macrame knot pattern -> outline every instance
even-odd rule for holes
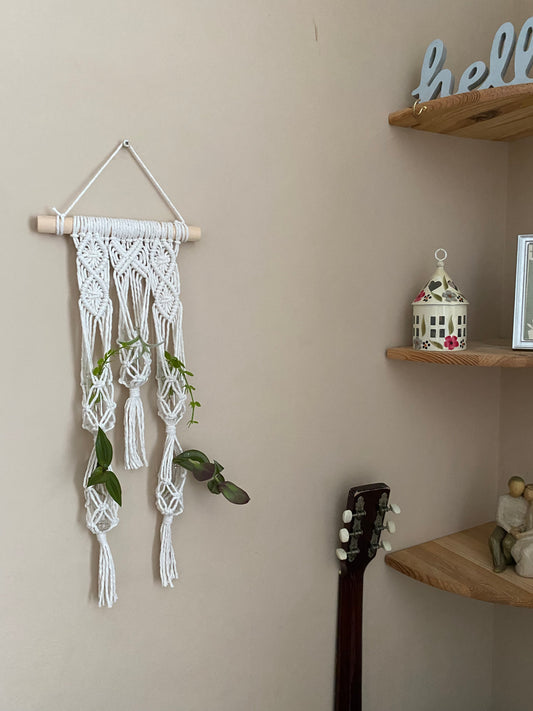
[[[146,465],[142,388],[150,376],[152,357],[149,344],[150,316],[155,342],[158,413],[165,426],[165,442],[158,474],[156,504],[162,515],[160,565],[162,585],[171,587],[178,576],[171,530],[173,518],[183,512],[183,490],[186,472],[173,464],[173,458],[182,450],[175,430],[185,411],[187,395],[182,377],[169,363],[165,355],[167,351],[185,363],[182,329],[182,309],[177,259],[180,243],[188,239],[188,227],[178,220],[169,223],[103,218],[73,217],[73,238],[77,251],[77,268],[80,293],[79,305],[82,328],[82,362],[81,366],[83,426],[95,437],[99,427],[108,432],[115,426],[115,408],[112,371],[110,367],[98,368],[97,364],[111,348],[112,304],[110,297],[110,273],[112,269],[118,304],[118,342],[120,357],[119,382],[130,390],[124,412],[125,468],[135,469]],[[106,534],[118,524],[118,505],[110,497],[104,485],[86,486],[97,464],[94,447],[85,472],[84,485],[88,528],[96,535],[100,546],[99,577],[99,604],[111,606],[116,600],[115,570]]]
[[[124,415],[125,465],[126,469],[136,469],[147,465],[144,437],[144,412],[139,390],[148,380],[151,368],[151,355],[147,346],[149,331],[150,278],[148,259],[148,250],[146,242],[157,230],[158,223],[152,223],[134,220],[113,220],[110,226],[109,254],[113,268],[113,276],[119,304],[118,340],[120,344],[127,343],[132,344],[127,348],[122,348],[120,352],[121,365],[119,382],[129,388],[130,396],[126,403]]]
[[[183,512],[183,489],[186,479],[185,471],[173,465],[173,459],[182,449],[176,435],[176,426],[183,416],[186,408],[186,398],[185,383],[177,370],[171,367],[164,354],[169,351],[181,361],[185,362],[182,328],[182,306],[180,298],[180,284],[177,262],[180,240],[186,238],[186,228],[180,223],[174,223],[173,230],[178,236],[177,240],[170,239],[170,224],[168,234],[162,234],[150,242],[150,262],[152,269],[152,294],[153,298],[152,313],[155,333],[157,366],[158,415],[165,424],[166,434],[164,449],[158,476],[156,499],[157,506],[163,517],[161,528],[160,574],[163,585],[172,587],[178,576],[171,535],[172,519]]]
[[[94,440],[99,427],[106,431],[112,430],[115,423],[115,406],[112,374],[110,368],[105,368],[101,374],[95,374],[98,357],[95,350],[102,354],[111,348],[112,304],[109,293],[110,277],[108,250],[108,238],[87,218],[74,218],[73,237],[76,248],[77,275],[80,295],[79,306],[82,330],[81,373],[83,427],[90,432]],[[84,476],[84,489],[87,527],[97,536],[100,546],[99,569],[99,605],[112,606],[116,599],[115,568],[107,540],[106,533],[118,524],[118,505],[112,499],[103,485],[88,487],[87,482],[97,464],[96,454],[93,446]]]

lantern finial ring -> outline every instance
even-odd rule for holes
[[[446,260],[448,255],[446,250],[442,248],[440,248],[435,251],[435,258],[436,258],[438,262],[438,266],[443,266],[444,264],[444,260]],[[439,257],[438,255],[442,252],[443,256]]]

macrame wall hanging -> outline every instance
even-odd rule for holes
[[[200,239],[200,229],[186,225],[181,215],[128,141],[122,141],[75,199],[63,213],[53,208],[55,216],[38,216],[37,231],[56,235],[71,234],[76,250],[76,257],[82,339],[81,357],[82,425],[91,435],[96,446],[98,429],[106,433],[114,428],[116,407],[112,368],[102,367],[103,357],[118,343],[130,344],[118,350],[121,370],[117,381],[129,390],[124,412],[125,468],[136,469],[147,465],[144,437],[144,416],[141,392],[155,365],[158,414],[164,424],[166,437],[158,472],[156,503],[162,518],[160,533],[160,572],[162,584],[170,587],[178,576],[171,534],[172,519],[183,511],[183,490],[186,474],[185,469],[173,465],[173,458],[182,452],[175,430],[186,409],[186,383],[169,359],[169,355],[185,363],[182,327],[182,310],[177,260],[180,244]],[[128,151],[152,183],[174,215],[175,221],[165,222],[67,215],[123,147]],[[100,542],[98,605],[111,607],[117,599],[114,564],[106,534],[118,524],[118,504],[103,484],[87,485],[97,466],[97,447],[93,446],[83,480],[87,526]],[[118,305],[117,329],[114,334],[113,304],[111,295],[114,288]]]

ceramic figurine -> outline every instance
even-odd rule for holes
[[[515,570],[518,574],[524,577],[533,577],[533,484],[527,484],[524,490],[523,497],[528,504],[525,526],[526,530],[522,532],[518,532],[515,537],[517,540],[511,550],[511,555],[516,563]]]
[[[526,520],[528,512],[528,502],[523,496],[525,485],[524,478],[517,476],[512,476],[508,482],[509,493],[499,497],[496,518],[497,525],[489,539],[489,546],[491,551],[494,571],[498,573],[503,572],[507,566],[516,562],[511,552],[518,540],[518,535],[526,530]],[[533,530],[532,535],[531,542],[533,542]]]

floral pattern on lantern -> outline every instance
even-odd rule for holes
[[[414,350],[464,350],[467,346],[467,310],[468,302],[455,283],[444,270],[444,260],[448,257],[445,249],[439,249],[434,253],[437,260],[437,269],[424,287],[413,300],[412,341]],[[439,253],[443,253],[443,257],[438,257]]]

